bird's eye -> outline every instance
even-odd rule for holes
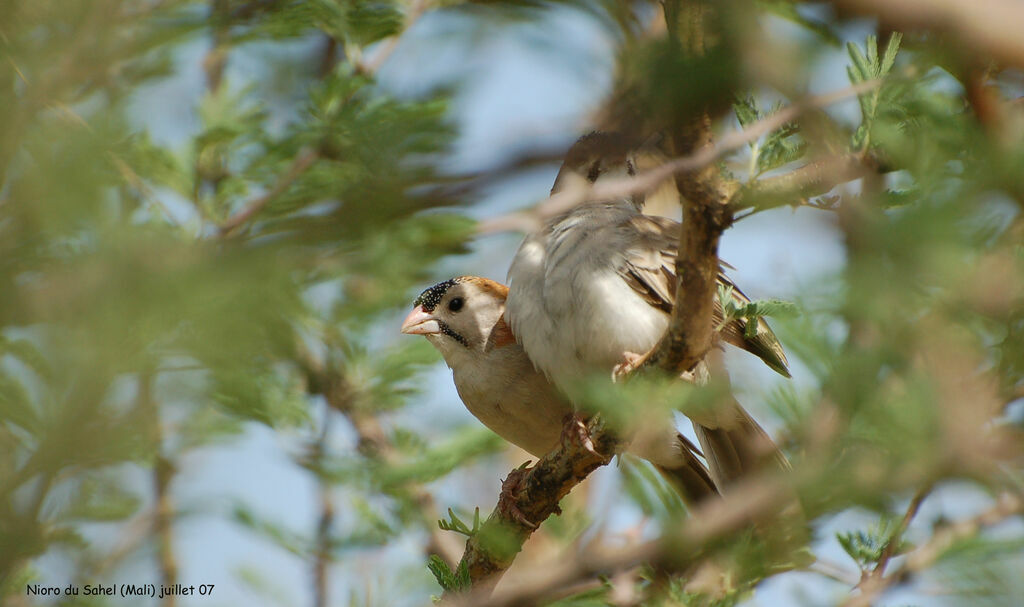
[[[600,162],[595,162],[591,167],[587,176],[588,181],[592,182],[596,182],[599,176],[602,171],[601,167]]]
[[[463,298],[459,297],[456,297],[449,302],[448,306],[449,310],[453,312],[457,312],[463,308],[464,302]]]

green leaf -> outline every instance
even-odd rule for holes
[[[902,39],[902,34],[894,31],[890,37],[880,65],[879,74],[881,76],[888,75],[895,63],[895,61]]]
[[[479,456],[492,453],[506,445],[502,439],[486,428],[475,428],[471,430],[459,432],[455,437],[423,454],[419,454],[407,461],[394,463],[379,471],[375,479],[384,490],[393,490],[410,482],[424,483],[440,478],[458,467]]]
[[[437,526],[443,530],[452,531],[468,536],[466,537],[472,537],[477,533],[480,527],[480,512],[479,507],[475,508],[472,527],[467,526],[454,512],[451,507],[447,509],[449,520],[439,520]]]
[[[733,108],[740,126],[744,128],[755,122],[761,117],[757,108],[753,96],[749,95],[743,97],[738,97],[733,104]]]
[[[0,372],[0,422],[8,422],[34,433],[39,430],[40,422],[38,414],[27,390],[20,380],[7,374]]]
[[[853,64],[851,72],[851,80],[855,83],[863,82],[874,77],[877,69],[869,60],[855,43],[847,42],[847,50]],[[867,38],[866,47],[869,49],[875,48],[877,44],[876,36],[870,35]]]
[[[125,519],[137,511],[141,502],[138,496],[124,488],[117,480],[108,475],[98,473],[87,476],[79,482],[76,494],[70,499],[62,514],[69,519],[94,522],[115,521]]]
[[[468,590],[471,586],[471,582],[468,569],[468,562],[462,560],[454,572],[442,558],[437,555],[429,555],[427,563],[427,567],[443,590],[447,592],[459,592],[464,590]]]
[[[235,505],[232,513],[234,522],[262,537],[270,541],[277,546],[297,556],[303,556],[309,553],[313,545],[311,540],[286,528],[283,524],[272,521],[258,514],[246,505],[241,503]]]
[[[866,568],[878,562],[887,544],[900,526],[897,518],[886,516],[865,530],[858,530],[845,533],[837,533],[836,537],[844,551],[859,564],[862,568]],[[900,554],[910,549],[911,545],[901,539],[899,545],[893,553],[895,555]]]
[[[875,79],[885,78],[893,68],[902,37],[898,32],[891,36],[881,59],[879,59],[877,39],[874,35],[868,36],[865,44],[866,54],[856,45],[851,42],[846,45],[853,65],[846,68],[851,83],[856,84]],[[853,137],[853,146],[858,149],[866,149],[870,142],[872,130],[879,111],[880,100],[884,98],[884,83],[872,90],[857,96],[862,114],[862,120]]]
[[[785,0],[759,0],[758,4],[763,10],[801,26],[817,35],[830,45],[838,47],[842,41],[829,24],[806,17],[799,10],[799,4]]]

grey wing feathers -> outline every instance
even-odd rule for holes
[[[632,232],[629,241],[635,243],[624,251],[624,262],[618,271],[621,277],[650,304],[670,314],[674,305],[675,279],[674,265],[678,247],[680,224],[666,218],[642,215],[635,215],[629,219],[624,227]]]
[[[676,281],[674,264],[677,253],[681,224],[670,219],[656,216],[634,215],[623,228],[631,231],[630,241],[636,243],[624,252],[625,259],[619,270],[620,277],[649,303],[667,313],[671,313],[675,300],[674,293]],[[786,377],[790,377],[787,359],[780,343],[766,321],[759,319],[756,334],[752,337],[746,337],[748,319],[735,319],[722,328],[722,337],[725,341],[750,352],[762,359],[772,369]],[[721,270],[718,276],[718,283],[732,287],[732,296],[741,306],[751,302]],[[716,296],[714,314],[715,326],[720,325],[724,317],[723,306]]]

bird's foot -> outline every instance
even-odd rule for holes
[[[498,501],[497,508],[503,515],[530,529],[536,529],[537,525],[528,519],[518,506],[517,502],[516,495],[523,486],[523,481],[530,468],[525,465],[510,472],[506,478],[502,481],[502,486]]]
[[[613,383],[618,383],[626,379],[639,368],[645,364],[653,352],[653,349],[645,354],[639,354],[628,351],[623,352],[622,357],[623,361],[615,366],[612,371],[612,379]],[[686,371],[679,374],[679,378],[688,382],[695,383],[695,377],[692,371]]]
[[[612,371],[612,381],[616,383],[622,381],[645,362],[650,354],[639,354],[627,351],[622,354],[623,362],[616,365]]]
[[[576,413],[570,413],[565,419],[563,426],[561,439],[563,445],[567,443],[579,445],[585,451],[603,460],[608,460],[606,457],[597,452],[590,434],[590,431],[585,420]]]

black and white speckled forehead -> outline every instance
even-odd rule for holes
[[[463,281],[464,277],[457,277],[437,284],[423,291],[414,302],[413,306],[422,306],[425,311],[432,312],[439,303],[449,288]]]

